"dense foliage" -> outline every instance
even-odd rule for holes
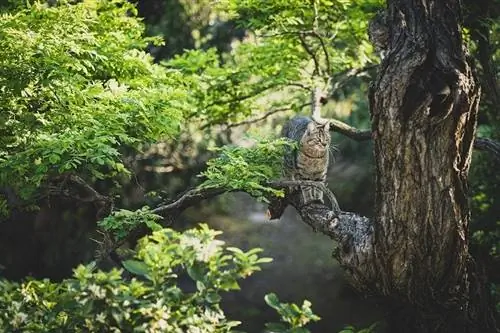
[[[202,224],[198,229],[189,230],[181,234],[170,229],[163,229],[140,241],[134,258],[124,262],[124,267],[136,276],[125,284],[123,280],[123,270],[114,269],[108,272],[96,270],[93,265],[81,266],[75,269],[73,278],[60,283],[32,280],[20,284],[4,281],[0,282],[1,297],[0,302],[0,327],[5,331],[42,332],[84,331],[93,332],[228,332],[240,323],[227,319],[220,307],[220,292],[239,289],[238,280],[249,276],[260,269],[259,265],[272,260],[257,256],[261,249],[253,249],[245,253],[237,248],[223,247],[223,242],[214,238],[219,233]],[[282,315],[292,328],[300,328],[310,321],[320,319],[310,311],[310,304],[306,302],[302,308],[293,305]],[[279,303],[275,296],[269,303],[281,310],[286,306]],[[286,325],[280,332],[288,332]]]
[[[187,109],[187,92],[178,85],[181,76],[174,72],[169,73],[161,67],[153,64],[151,57],[141,50],[154,39],[143,38],[143,26],[138,20],[126,13],[135,13],[134,7],[125,2],[117,3],[101,1],[86,1],[80,4],[51,7],[37,2],[28,8],[3,14],[0,24],[0,58],[4,60],[1,66],[1,98],[2,109],[1,118],[0,186],[11,186],[23,199],[28,200],[45,179],[54,175],[69,172],[76,173],[83,177],[100,179],[126,172],[119,148],[124,145],[136,146],[140,143],[171,137],[178,132],[183,110]]]
[[[137,17],[136,7],[125,1],[87,0],[75,3],[68,1],[26,3],[14,1],[3,7],[0,25],[1,91],[0,183],[2,216],[7,219],[13,216],[13,210],[36,210],[41,198],[52,196],[51,181],[62,175],[76,175],[88,185],[104,179],[119,179],[131,174],[125,160],[126,153],[157,141],[175,139],[184,121],[196,122],[201,127],[240,121],[251,115],[277,108],[298,112],[308,104],[309,92],[317,78],[328,84],[328,77],[334,71],[364,65],[368,59],[351,50],[339,51],[329,43],[320,61],[327,73],[317,73],[308,47],[317,47],[322,41],[311,35],[302,40],[302,31],[265,36],[286,29],[331,29],[327,24],[351,7],[346,3],[332,11],[329,3],[319,3],[289,11],[288,23],[278,16],[268,30],[263,29],[267,22],[252,21],[247,27],[256,42],[242,44],[223,56],[214,49],[190,51],[158,65],[144,49],[162,45],[158,38],[144,37],[145,27]],[[222,248],[222,242],[214,239],[217,233],[205,227],[180,233],[160,227],[158,216],[146,208],[133,211],[118,209],[99,223],[100,228],[110,234],[114,241],[121,241],[142,223],[155,231],[153,235],[140,241],[133,258],[121,263],[126,270],[100,271],[92,264],[76,267],[73,278],[58,283],[47,280],[30,280],[21,283],[1,281],[1,329],[34,332],[78,330],[101,331],[156,331],[223,332],[231,330],[237,323],[226,319],[219,305],[221,291],[238,289],[237,280],[250,275],[270,259],[258,257],[259,248],[244,252],[235,248]],[[201,188],[222,187],[228,190],[243,189],[264,201],[268,195],[283,195],[280,191],[265,186],[265,182],[278,177],[283,149],[290,144],[282,140],[262,139],[249,148],[233,147],[220,148],[220,157],[209,162]],[[308,301],[301,306],[280,303],[274,294],[265,299],[281,316],[285,324],[272,324],[269,329],[278,332],[308,332],[302,326],[319,318],[312,313]],[[221,3],[228,15],[240,21],[255,3]],[[304,9],[309,19],[316,15],[321,4],[321,22],[301,22]],[[337,33],[349,36],[344,27],[338,26]],[[370,48],[366,41],[360,45],[362,53]],[[288,98],[262,98],[274,95]]]
[[[142,22],[134,5],[124,0],[12,1],[0,8],[0,215],[5,221],[13,217],[13,210],[37,212],[41,199],[52,196],[51,181],[62,175],[76,175],[91,185],[103,180],[119,181],[133,174],[126,158],[131,151],[139,152],[160,141],[180,141],[182,134],[194,127],[197,132],[236,125],[273,114],[309,112],[311,90],[319,85],[329,99],[340,94],[350,95],[352,107],[366,111],[366,82],[358,78],[359,87],[338,91],[349,70],[363,70],[379,61],[365,35],[369,19],[382,4],[379,0],[354,1],[340,0],[219,1],[212,9],[206,0],[192,4],[181,0],[174,6],[188,24],[188,29],[180,33],[158,38],[144,35],[171,32],[174,18],[162,12]],[[142,224],[155,232],[141,240],[129,259],[122,262],[124,269],[98,270],[93,263],[75,268],[73,277],[59,282],[29,279],[23,282],[0,281],[0,328],[7,331],[39,332],[60,331],[230,332],[238,323],[226,317],[220,305],[220,292],[239,289],[238,281],[260,270],[260,265],[271,260],[258,257],[259,249],[244,251],[224,245],[214,237],[219,234],[204,225],[182,233],[162,228],[160,218],[147,207],[138,210],[116,209],[98,223],[99,228],[112,235],[113,241],[121,241]],[[274,137],[281,127],[277,124],[272,135],[245,146],[230,145],[212,148],[219,155],[207,163],[199,189],[222,188],[228,191],[242,190],[263,201],[282,192],[266,186],[266,182],[280,177],[282,152],[290,143]],[[499,182],[486,183],[478,176],[473,198],[474,208],[479,217],[475,237],[498,261],[498,206],[494,195]],[[280,302],[276,295],[270,293],[265,301],[279,313],[283,323],[268,324],[269,332],[307,332],[305,325],[318,319],[306,301],[300,306]],[[225,35],[223,48],[217,39],[218,28],[226,23],[240,30],[238,42]],[[486,121],[480,131],[492,137],[498,125],[495,121]],[[366,126],[368,115],[355,115],[351,118]],[[491,169],[490,162],[483,162],[477,173]],[[208,134],[202,133],[199,140],[208,141]],[[355,332],[349,326],[344,332]],[[157,59],[145,51],[150,49]]]

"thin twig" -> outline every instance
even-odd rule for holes
[[[260,117],[253,119],[243,121],[236,123],[228,124],[226,128],[227,129],[244,125],[247,125],[255,123],[266,119],[270,116],[272,115],[280,112],[292,110],[292,106],[288,106],[283,108],[273,109],[265,113]],[[306,103],[301,105],[297,108],[301,109],[309,105],[309,103]]]
[[[258,37],[266,38],[282,36],[293,35],[301,35],[299,34],[308,35],[312,35],[314,31],[310,30],[298,30],[296,31],[288,31],[276,33],[268,34],[258,35]]]
[[[267,90],[274,88],[278,88],[295,87],[310,91],[311,91],[311,88],[301,83],[297,82],[290,82],[285,84],[279,85],[280,84],[275,85],[256,91],[251,94],[249,94],[230,100],[220,101],[214,102],[204,107],[208,107],[216,105],[222,105],[242,101],[246,99],[254,97]],[[203,130],[211,126],[218,125],[222,125],[222,123],[216,122],[208,122],[200,127],[200,130]],[[230,126],[233,127],[235,126]]]
[[[240,102],[247,99],[254,97],[270,89],[275,88],[279,86],[278,84],[275,84],[267,86],[262,86],[250,93],[245,95],[237,96],[233,98],[226,100],[218,100],[211,103],[205,106],[205,108],[211,107],[217,105],[223,105],[232,103],[236,102]]]
[[[321,70],[320,65],[316,56],[316,55],[310,48],[307,44],[306,39],[305,41],[305,36],[304,34],[300,34],[299,36],[299,40],[300,40],[302,46],[305,50],[311,57],[312,58],[314,63],[315,69],[313,72],[312,76],[319,75],[321,75]]]
[[[334,83],[330,92],[330,96],[331,96],[339,89],[343,86],[344,86],[347,81],[354,77],[357,77],[359,74],[364,73],[372,69],[377,67],[379,65],[370,65],[360,68],[355,68],[347,70],[336,75],[331,79],[336,83]]]
[[[168,204],[162,205],[152,210],[153,213],[163,215],[168,214],[174,211],[178,213],[190,206],[203,200],[217,196],[227,192],[233,191],[223,188],[196,188],[187,191],[175,200]]]
[[[313,32],[313,34],[319,41],[322,49],[325,56],[325,58],[327,70],[328,75],[332,74],[331,73],[331,66],[328,52],[326,46],[323,39],[319,33],[315,32]]]

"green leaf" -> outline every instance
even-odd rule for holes
[[[218,303],[221,301],[221,296],[215,292],[208,292],[205,297],[206,301],[213,304]]]
[[[265,332],[268,333],[283,333],[288,332],[288,330],[287,326],[283,323],[266,323],[265,326],[266,327]]]
[[[202,265],[196,262],[193,265],[188,267],[187,270],[188,274],[193,280],[198,281],[203,281],[205,276],[204,275],[204,270]]]
[[[276,294],[272,293],[268,293],[270,294],[266,294],[264,298],[265,302],[271,307],[277,310],[281,309],[281,305],[278,298]]]
[[[206,288],[205,284],[202,281],[198,280],[196,282],[196,286],[198,290],[198,291],[203,292]]]
[[[254,262],[258,264],[265,263],[269,263],[273,261],[273,258],[265,257],[261,258],[260,258]]]
[[[136,260],[127,260],[122,262],[123,267],[128,271],[133,274],[142,276],[146,276],[149,272],[149,268],[144,262]]]

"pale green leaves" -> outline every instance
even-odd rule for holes
[[[230,332],[240,322],[228,320],[219,305],[222,291],[239,289],[238,281],[258,270],[261,263],[270,262],[270,258],[262,258],[257,255],[261,250],[256,249],[246,252],[233,248],[224,249],[223,242],[214,238],[221,233],[210,229],[203,224],[199,228],[180,233],[170,229],[157,230],[150,236],[141,240],[136,258],[124,261],[123,265],[128,272],[141,278],[125,280],[122,275],[123,271],[114,269],[109,272],[96,271],[94,265],[80,266],[74,270],[74,278],[55,283],[45,280],[33,280],[19,284],[0,280],[0,330],[8,332],[18,331],[29,332],[65,332],[86,331],[90,332],[137,331],[176,332]],[[190,277],[193,286],[186,286]]]
[[[183,78],[154,63],[152,58],[142,50],[152,39],[143,37],[144,25],[131,14],[136,13],[135,7],[126,1],[87,1],[71,4],[61,1],[56,7],[37,2],[15,13],[6,14],[0,21],[0,73],[0,110],[0,132],[5,134],[0,137],[0,154],[4,157],[0,162],[0,184],[8,184],[26,200],[50,176],[70,172],[76,173],[87,179],[102,179],[128,173],[123,164],[121,146],[135,147],[139,144],[172,137],[178,133],[183,115],[192,108],[188,102],[188,93],[179,82]]]
[[[300,307],[293,303],[282,303],[274,293],[270,293],[265,296],[265,300],[267,304],[278,312],[283,323],[270,323],[266,324],[266,333],[307,333],[311,331],[303,327],[309,323],[320,320],[319,316],[315,315],[312,311],[310,302],[306,300],[303,303],[301,307]]]
[[[116,240],[121,240],[128,236],[131,231],[142,225],[147,226],[151,231],[156,231],[162,228],[158,223],[161,218],[161,216],[151,213],[147,206],[143,208],[133,211],[122,209],[115,211],[109,216],[98,222],[99,226],[113,235]]]
[[[283,191],[266,186],[266,182],[277,179],[281,175],[283,155],[285,147],[289,146],[294,144],[284,139],[271,140],[263,140],[256,142],[254,146],[250,148],[236,147],[227,146],[222,148],[216,149],[220,152],[220,156],[207,162],[207,170],[201,174],[206,180],[201,184],[200,188],[224,188],[228,190],[241,190],[246,192],[263,201],[268,201],[268,195],[283,196]]]

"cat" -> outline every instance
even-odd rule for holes
[[[286,180],[301,180],[314,181],[318,182],[318,186],[301,186],[297,188],[292,188],[291,191],[300,190],[301,204],[303,206],[313,202],[324,204],[324,194],[326,193],[334,211],[339,214],[340,209],[336,200],[332,193],[328,189],[325,184],[330,159],[331,141],[329,130],[329,122],[325,120],[317,121],[307,117],[301,116],[296,116],[287,122],[284,126],[281,135],[297,143],[296,149],[288,148],[285,152],[283,167],[283,175]],[[268,216],[271,218],[279,218],[285,209],[283,202],[275,200],[269,207]]]
[[[298,116],[293,118],[284,125],[282,132],[282,136],[290,139],[298,143],[298,149],[287,151],[284,158],[284,176],[291,180],[305,180],[325,182],[329,163],[330,143],[329,122],[325,121],[321,123],[304,116]],[[301,188],[303,205],[307,204],[313,201],[318,201],[324,204],[323,195],[323,191],[316,187],[308,186]]]

